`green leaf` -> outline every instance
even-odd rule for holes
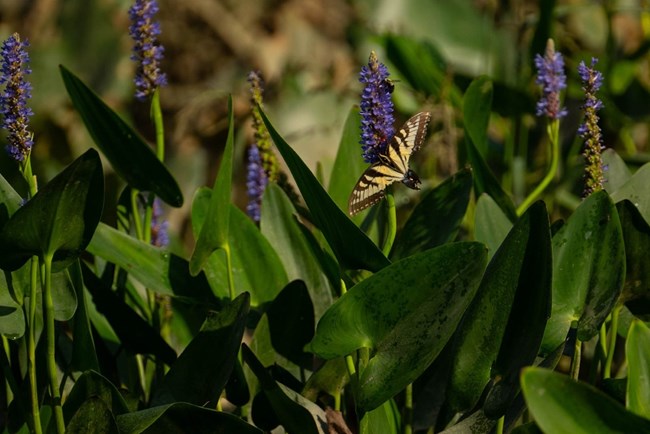
[[[102,399],[95,397],[90,397],[85,401],[74,415],[66,427],[66,433],[71,434],[117,434],[119,433],[116,421],[110,410]]]
[[[86,152],[39,190],[35,196],[13,214],[0,231],[0,268],[11,271],[18,269],[34,255],[42,257],[53,256],[53,271],[62,270],[75,261],[87,246],[100,219],[103,206],[103,177],[102,168],[98,153],[91,149]]]
[[[401,431],[400,411],[394,400],[391,399],[385,402],[380,406],[375,409],[365,413],[360,423],[361,426],[365,427],[365,432],[370,433],[395,434],[399,434]]]
[[[474,227],[476,240],[485,244],[488,248],[489,259],[491,259],[509,232],[512,227],[512,223],[492,197],[483,192],[478,199],[475,212],[475,220]]]
[[[643,218],[636,207],[629,200],[624,200],[615,205],[620,218],[623,233],[625,249],[626,272],[622,298],[625,302],[627,307],[638,317],[643,319],[650,318],[650,268],[647,263],[650,256],[650,227]]]
[[[539,427],[546,433],[596,434],[623,433],[650,433],[650,420],[644,419],[626,410],[621,404],[589,385],[572,379],[564,375],[549,370],[537,368],[525,368],[522,374],[521,383],[523,392],[530,411]]]
[[[21,305],[13,297],[8,283],[7,278],[11,279],[12,273],[8,272],[4,272],[4,276],[0,276],[0,334],[11,339],[16,339],[22,337],[25,331],[25,317]],[[27,265],[24,267],[31,267],[31,265]],[[19,299],[22,301],[22,297]]]
[[[126,234],[104,224],[100,223],[87,249],[91,253],[104,259],[124,269],[146,287],[157,293],[191,298],[197,302],[214,304],[216,301],[204,274],[193,277],[189,274],[189,266],[186,260],[164,250],[138,240]]]
[[[99,373],[95,371],[86,371],[75,381],[74,386],[67,397],[63,405],[64,419],[69,422],[72,418],[89,398],[95,397],[103,401],[107,409],[113,414],[118,415],[128,413],[128,407],[121,394],[111,382]]]
[[[483,434],[492,432],[493,429],[496,422],[486,417],[484,413],[479,410],[474,413],[460,422],[443,431],[439,434]]]
[[[70,366],[71,370],[83,372],[90,370],[99,371],[100,368],[89,319],[81,268],[78,261],[67,269],[68,270],[75,292],[78,303],[78,307],[75,312],[73,324],[73,334],[74,338]]]
[[[190,273],[195,276],[200,272],[211,253],[218,249],[228,247],[228,238],[230,218],[230,204],[232,177],[232,167],[234,140],[234,118],[232,104],[232,97],[229,97],[228,105],[229,121],[228,135],[226,140],[226,144],[212,192],[210,202],[205,220],[210,223],[201,225],[201,229],[190,261]]]
[[[603,166],[608,168],[605,172],[606,177],[604,186],[607,191],[611,194],[617,191],[630,180],[633,175],[623,160],[611,147],[602,152]]]
[[[211,407],[216,406],[222,391],[230,377],[240,346],[250,305],[250,296],[246,292],[236,298],[221,311],[208,316],[201,330],[173,364],[152,398],[152,405],[156,406],[178,402],[184,402]]]
[[[228,236],[228,244],[231,250],[232,269],[236,295],[248,291],[251,296],[251,304],[255,306],[272,301],[288,282],[284,268],[278,255],[271,244],[261,233],[253,221],[243,212],[231,204],[230,209],[230,226]],[[221,298],[230,298],[227,281],[227,265],[224,251],[220,250],[209,256],[204,268],[206,274],[215,294]],[[201,229],[205,220],[211,196],[211,189],[202,186],[195,194],[192,205],[192,220],[193,232],[198,233]]]
[[[457,412],[465,412],[476,405],[485,387],[495,375],[506,376],[514,372],[516,381],[521,367],[534,361],[542,336],[548,311],[551,279],[551,252],[548,216],[543,202],[537,202],[517,221],[488,265],[476,296],[465,314],[463,323],[457,335],[449,387],[447,394],[451,406]],[[516,299],[519,308],[531,316],[528,324],[521,320],[521,312],[512,310]],[[525,301],[534,299],[542,302],[533,308],[527,308]],[[506,348],[511,343],[517,343],[516,351]],[[532,335],[524,334],[515,327],[522,327]],[[525,354],[516,353],[526,348]],[[503,353],[509,354],[504,358]]]
[[[305,282],[316,312],[316,317],[320,318],[324,312],[332,303],[332,288],[327,277],[321,268],[320,264],[302,230],[295,218],[296,211],[292,204],[280,187],[271,182],[265,189],[262,205],[261,228],[262,233],[274,248],[283,264],[289,280],[301,279]]]
[[[466,90],[463,101],[463,109],[466,134],[465,141],[468,159],[473,169],[475,192],[477,196],[486,193],[491,196],[512,222],[517,218],[514,206],[511,200],[503,190],[501,186],[487,165],[480,151],[487,149],[487,128],[489,120],[492,97],[492,81],[488,78],[483,76],[474,80]]]
[[[84,283],[91,294],[94,303],[98,311],[104,315],[126,349],[137,354],[153,354],[169,365],[173,364],[176,359],[176,353],[160,336],[159,332],[155,330],[113,291],[90,270],[86,264],[82,264],[82,271]]]
[[[65,86],[73,104],[80,115],[93,140],[108,159],[115,170],[130,186],[142,191],[150,191],[170,205],[176,207],[182,206],[183,202],[182,193],[175,180],[162,162],[160,162],[152,150],[134,130],[130,127],[90,89],[77,77],[64,67],[59,66]]]
[[[22,199],[20,196],[6,180],[0,173],[0,228],[15,211],[19,209]]]
[[[275,144],[286,163],[294,178],[310,211],[315,224],[319,227],[336,256],[341,266],[350,269],[366,269],[370,271],[376,271],[386,266],[390,263],[377,247],[338,207],[294,150],[289,146],[273,127],[264,112],[260,109],[261,116]]]
[[[268,318],[272,343],[277,352],[304,369],[313,369],[313,359],[312,355],[303,351],[304,346],[311,341],[314,335],[315,323],[313,305],[304,282],[299,279],[291,282],[285,287],[271,304],[266,313]]]
[[[264,434],[261,430],[247,423],[237,416],[186,403],[178,402],[176,403],[151,408],[121,415],[117,417],[117,421],[120,433],[139,434],[157,434],[161,433],[170,434],[186,434],[189,426],[193,434]]]
[[[626,199],[633,203],[638,209],[641,214],[648,224],[650,224],[650,197],[647,193],[647,186],[650,185],[650,163],[647,163],[634,173],[632,177],[615,191],[611,193],[612,200],[616,203]]]
[[[583,341],[588,340],[598,332],[600,326],[612,309],[623,286],[625,275],[625,256],[622,230],[616,208],[605,191],[599,191],[586,198],[568,220],[566,224],[553,236],[553,278],[552,311],[547,326],[542,347],[545,352],[555,348],[563,342],[573,321],[578,321],[578,338]]]
[[[299,401],[299,395],[294,392],[287,396],[287,389],[280,387],[270,375],[247,345],[243,343],[242,348],[242,353],[244,360],[249,366],[259,380],[261,387],[269,401],[279,421],[284,427],[286,431],[291,432],[309,434],[324,434],[322,426],[327,424],[325,415],[323,411],[312,403],[315,408],[311,407],[310,409],[305,408],[303,398]]]
[[[396,259],[403,258],[422,251],[453,241],[456,236],[467,209],[472,183],[472,175],[470,169],[463,169],[424,195],[403,227],[392,251],[391,258]]]
[[[628,365],[628,375],[626,399],[627,408],[632,412],[650,420],[650,328],[640,321],[636,320],[632,323],[627,337],[626,346],[626,358]]]
[[[360,391],[356,402],[359,409],[366,411],[376,408],[418,377],[437,356],[455,330],[466,308],[474,297],[486,262],[486,248],[482,245],[471,241],[444,245],[404,259],[393,264],[354,286],[327,311],[318,324],[316,335],[310,345],[310,349],[325,360],[346,355],[362,347],[370,348],[375,351],[360,378]]]
[[[359,111],[359,107],[353,106],[350,110],[344,126],[335,161],[331,172],[328,193],[332,199],[345,214],[348,210],[348,200],[355,185],[361,175],[367,167],[367,163],[364,162],[359,142],[360,136],[361,117]],[[363,215],[357,215],[352,218],[355,222],[359,223],[363,220]]]

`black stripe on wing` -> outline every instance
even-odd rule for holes
[[[371,206],[378,202],[384,197],[386,187],[397,181],[401,181],[404,175],[392,168],[381,163],[375,163],[363,173],[354,188],[350,196],[348,204],[349,215],[354,215]]]
[[[428,124],[432,115],[428,112],[422,112],[413,116],[406,122],[389,143],[387,151],[388,161],[397,169],[405,174],[408,171],[410,158],[413,153],[419,150],[425,138]]]

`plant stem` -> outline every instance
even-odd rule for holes
[[[540,183],[526,198],[519,206],[517,209],[517,215],[523,214],[526,210],[548,186],[555,176],[557,171],[559,159],[559,120],[556,119],[549,122],[547,128],[547,133],[549,137],[551,148],[551,162],[547,173]]]
[[[582,341],[576,337],[575,345],[574,349],[574,353],[570,369],[571,378],[577,381],[579,377],[580,366],[581,362],[581,353]]]
[[[230,249],[228,242],[223,247],[226,257],[227,273],[228,279],[228,283],[230,299],[234,301],[235,295],[234,280],[232,270],[232,261]]]
[[[153,120],[155,130],[156,140],[156,154],[158,158],[161,162],[164,161],[165,152],[164,137],[164,129],[162,112],[160,103],[159,88],[157,88],[153,94],[151,105],[151,111],[150,113]]]
[[[504,424],[505,416],[501,416],[497,421],[496,430],[496,434],[503,434]]]
[[[57,434],[65,434],[65,426],[61,404],[61,399],[57,377],[57,371],[55,357],[55,349],[56,343],[54,315],[54,309],[52,297],[51,279],[52,269],[52,254],[44,256],[44,277],[43,300],[43,308],[45,319],[45,326],[47,338],[47,369],[50,382],[50,391],[52,400],[52,404],[56,422]]]
[[[38,256],[33,256],[31,262],[30,297],[28,316],[27,344],[28,348],[28,372],[30,387],[31,410],[34,432],[37,434],[42,434],[42,428],[40,416],[40,405],[38,397],[38,392],[36,376],[36,341],[35,343],[36,326],[35,322],[37,302],[36,300],[37,294],[39,263]]]
[[[396,210],[394,198],[391,190],[387,190],[386,194],[386,198],[388,210],[387,228],[387,232],[386,237],[382,251],[387,258],[392,248],[396,233]]]
[[[611,314],[610,333],[610,340],[609,342],[607,356],[604,369],[603,376],[606,379],[611,377],[611,369],[616,346],[618,322],[619,315],[621,308],[620,306],[616,306],[613,310]]]
[[[406,386],[405,393],[405,402],[404,406],[405,410],[404,421],[404,434],[412,434],[413,430],[412,428],[413,418],[413,387],[412,383]]]
[[[137,239],[142,241],[144,238],[142,227],[142,224],[138,208],[138,190],[132,187],[131,190],[131,208],[136,234]]]

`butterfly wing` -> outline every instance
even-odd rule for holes
[[[415,115],[408,120],[397,133],[389,143],[387,151],[388,159],[394,168],[405,174],[409,168],[408,163],[411,155],[419,149],[423,143],[431,116],[430,112],[422,112]]]
[[[421,112],[412,117],[406,122],[389,143],[386,153],[379,156],[380,160],[365,171],[356,184],[350,196],[348,206],[350,215],[354,215],[366,208],[378,202],[384,197],[386,187],[397,181],[402,181],[407,173],[410,156],[420,148],[425,138],[427,126],[432,115],[427,112]]]

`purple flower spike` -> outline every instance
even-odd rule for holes
[[[255,222],[259,222],[261,217],[261,205],[262,197],[268,181],[268,179],[264,169],[262,160],[258,146],[254,144],[249,147],[248,154],[247,177],[247,183],[246,183],[249,202],[246,209],[248,214]]]
[[[163,211],[160,199],[156,197],[153,203],[152,211],[151,230],[151,244],[158,247],[165,247],[169,245],[169,235],[168,230],[169,226],[169,222],[163,218]]]
[[[153,21],[153,17],[159,10],[157,2],[153,0],[136,0],[134,5],[129,10],[129,16],[132,23],[128,30],[135,43],[131,59],[138,63],[135,80],[137,100],[143,101],[158,88],[167,84],[166,74],[161,72],[160,65],[163,58],[164,48],[157,39],[161,32],[159,22]]]
[[[12,158],[19,162],[24,162],[30,152],[33,145],[33,135],[28,130],[28,122],[33,113],[27,105],[27,101],[31,96],[31,84],[25,80],[25,75],[32,73],[28,66],[29,58],[26,48],[30,44],[26,41],[21,41],[19,34],[15,33],[3,43],[1,48],[2,62],[0,78],[0,85],[6,85],[4,91],[0,95],[0,113],[3,117],[2,126],[8,133],[8,144],[6,149]]]
[[[555,51],[553,41],[549,39],[544,57],[537,54],[534,61],[538,72],[537,76],[536,83],[542,87],[542,96],[537,104],[536,116],[546,116],[551,119],[559,119],[563,117],[567,114],[566,108],[560,106],[560,92],[566,88],[566,76],[564,72],[564,62],[561,53]]]
[[[594,69],[599,59],[591,58],[591,67],[587,67],[583,60],[578,67],[578,72],[581,78],[585,95],[585,99],[582,109],[584,113],[584,121],[578,129],[578,133],[584,141],[583,155],[585,159],[585,170],[584,179],[585,183],[584,194],[584,198],[592,193],[603,189],[604,179],[604,168],[601,154],[604,149],[601,130],[598,124],[599,120],[598,111],[604,107],[602,101],[597,98],[596,94],[602,85],[603,79],[602,73]]]
[[[370,55],[368,65],[362,67],[360,74],[359,81],[365,85],[363,92],[360,106],[361,122],[361,142],[364,160],[369,163],[379,162],[379,155],[385,151],[388,143],[393,137],[395,133],[393,112],[394,108],[391,97],[392,85],[388,79],[389,73],[385,65],[379,62],[374,50]]]

